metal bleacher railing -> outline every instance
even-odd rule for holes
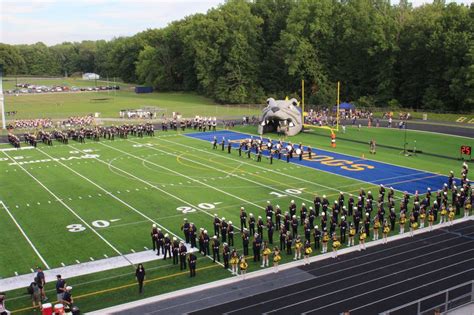
[[[472,280],[450,288],[428,296],[380,313],[380,315],[416,314],[420,315],[437,314],[442,314],[453,310],[460,307],[474,302],[474,280]]]

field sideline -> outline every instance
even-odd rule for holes
[[[315,194],[328,196],[331,203],[342,190],[346,194],[359,192],[360,187],[377,192],[377,185],[308,168],[304,166],[275,160],[271,166],[266,159],[261,163],[218,150],[212,150],[210,143],[172,132],[166,134],[159,132],[155,138],[132,138],[124,140],[64,144],[56,144],[52,147],[40,146],[35,150],[0,150],[0,172],[2,178],[0,200],[4,206],[0,208],[0,228],[5,232],[5,239],[0,246],[1,251],[10,253],[0,257],[0,277],[6,278],[29,273],[38,265],[53,268],[61,268],[113,257],[121,257],[125,260],[132,253],[151,253],[150,228],[154,222],[171,235],[184,238],[180,228],[184,217],[213,234],[212,219],[215,213],[231,221],[239,228],[239,207],[244,206],[248,213],[264,216],[263,208],[267,200],[280,205],[285,212],[290,200],[295,200],[299,208],[302,202],[311,205]],[[208,281],[224,278],[231,274],[223,268],[206,268],[214,266],[209,258],[201,257],[199,267],[204,267],[203,273],[209,272]],[[158,278],[174,274],[175,270],[166,260],[148,262],[145,267],[160,271]],[[241,251],[240,235],[236,234],[235,248]],[[91,303],[90,310],[112,304]],[[314,147],[318,145],[316,139],[305,141]],[[16,250],[10,250],[10,244],[15,244]],[[459,165],[459,162],[447,162],[452,165]],[[19,297],[14,296],[20,306]],[[402,195],[397,192],[397,200]],[[394,181],[401,179],[393,176]],[[77,294],[82,294],[80,287]]]

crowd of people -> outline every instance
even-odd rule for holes
[[[36,272],[35,276],[33,280],[27,288],[28,294],[30,295],[32,303],[32,309],[35,311],[40,310],[44,307],[44,303],[47,303],[49,300],[46,294],[45,285],[46,287],[46,278],[42,268],[38,266]],[[56,296],[56,302],[63,305],[65,311],[75,311],[79,309],[73,305],[74,301],[72,295],[72,287],[68,285],[65,279],[63,279],[61,275],[57,275],[56,278],[55,288]]]
[[[467,176],[469,171],[467,163],[463,163],[460,177],[461,181],[457,183],[453,172],[450,172],[447,183],[437,191],[432,191],[430,187],[424,192],[417,192],[412,196],[406,191],[400,201],[396,200],[394,188],[380,185],[377,194],[362,189],[355,195],[340,192],[331,204],[329,195],[315,196],[312,205],[300,204],[298,207],[293,199],[286,209],[267,201],[263,211],[256,214],[248,213],[243,206],[239,211],[240,225],[236,227],[233,222],[215,214],[212,223],[213,231],[198,227],[185,218],[181,228],[184,237],[181,241],[176,237],[171,237],[153,225],[151,235],[154,250],[165,259],[172,257],[174,264],[180,264],[180,270],[186,269],[186,262],[189,263],[191,277],[195,276],[197,258],[194,252],[188,253],[188,247],[197,249],[201,255],[212,257],[214,262],[223,262],[224,268],[229,269],[236,275],[240,273],[244,278],[249,266],[247,259],[259,264],[262,268],[272,266],[276,273],[283,254],[295,260],[304,259],[304,264],[309,264],[309,257],[313,252],[326,253],[331,249],[333,259],[338,257],[338,248],[357,246],[359,251],[366,249],[366,240],[376,240],[381,239],[384,244],[388,242],[388,236],[393,233],[414,235],[414,231],[420,228],[427,228],[430,232],[435,224],[452,224],[456,216],[469,216],[474,198],[474,191]],[[237,251],[236,234],[240,234],[242,252]],[[252,248],[252,256],[248,256]]]
[[[53,126],[53,122],[51,119],[47,118],[41,118],[37,119],[31,119],[15,120],[6,127],[10,130],[15,129],[26,129],[47,128],[52,128]]]
[[[61,122],[61,125],[68,127],[69,126],[89,126],[93,124],[94,122],[94,117],[91,115],[87,115],[85,116],[72,116]]]

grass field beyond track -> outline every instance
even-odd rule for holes
[[[243,205],[248,213],[264,216],[263,208],[268,200],[286,210],[291,200],[295,200],[299,211],[302,202],[310,206],[315,195],[328,195],[331,204],[341,192],[357,194],[360,188],[373,191],[376,197],[378,189],[373,185],[281,161],[256,163],[253,159],[239,158],[235,151],[231,154],[210,148],[212,144],[173,132],[158,132],[155,137],[135,138],[95,142],[88,140],[84,145],[73,142],[68,145],[56,143],[51,148],[41,145],[35,150],[1,151],[0,156],[0,198],[11,214],[0,206],[0,227],[3,237],[0,247],[0,259],[0,278],[30,273],[38,265],[54,267],[77,265],[77,263],[141,251],[151,247],[150,232],[152,223],[157,222],[173,235],[184,238],[180,228],[184,218],[205,229],[212,235],[212,219],[215,213],[233,222],[235,227],[239,228],[239,210]],[[76,278],[69,281],[75,287],[74,294],[82,297],[77,300],[84,310],[91,310],[137,299],[132,266]],[[199,257],[198,277],[189,282],[186,273],[180,273],[178,268],[163,260],[147,263],[149,283],[145,297],[230,276],[229,272],[204,257]],[[420,156],[403,159],[396,150],[381,149],[373,159],[445,174],[452,168],[458,173],[460,162],[455,160]],[[304,141],[305,145],[331,150],[327,138],[306,134],[296,137],[294,142]],[[367,152],[367,146],[342,140],[335,151],[358,156]],[[30,306],[23,290],[9,292],[8,308],[15,310]],[[400,133],[363,130],[358,137],[380,136],[389,143],[399,142]],[[438,135],[437,141],[445,141],[447,150],[454,150],[460,138]],[[241,252],[240,234],[236,234],[235,247]],[[249,272],[260,267],[251,263]],[[21,228],[31,244],[21,235]],[[273,238],[278,243],[278,233]],[[242,127],[242,131],[253,131]],[[346,137],[357,137],[356,133]],[[285,256],[284,261],[292,260]]]

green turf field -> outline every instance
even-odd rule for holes
[[[0,156],[0,199],[5,207],[0,204],[0,230],[4,231],[0,252],[9,254],[0,256],[0,278],[29,273],[38,265],[51,267],[73,266],[79,263],[143,251],[151,247],[149,232],[153,223],[157,223],[171,234],[183,238],[180,228],[184,217],[212,233],[212,218],[215,213],[239,226],[239,207],[244,206],[249,214],[264,215],[263,208],[267,200],[280,205],[284,211],[292,198],[299,206],[304,202],[311,206],[314,196],[326,194],[331,202],[340,192],[355,193],[361,188],[378,191],[374,185],[280,161],[271,165],[265,160],[260,163],[212,149],[209,143],[187,137],[175,132],[157,132],[156,137],[134,138],[78,144],[72,141],[67,145],[56,143],[51,148],[41,145],[35,150],[1,151]],[[350,141],[354,139],[365,140],[374,137],[395,146],[400,143],[400,131],[386,129],[348,128],[346,134],[340,137],[336,151],[401,165],[443,174],[453,170],[458,173],[461,162],[453,159],[420,155],[408,157],[401,156],[396,148],[380,148],[375,156],[367,156],[368,145]],[[141,298],[137,295],[133,275],[133,265],[71,279],[78,305],[84,310],[92,310]],[[206,257],[199,257],[198,276],[189,282],[187,273],[163,260],[148,262],[144,266],[149,270],[145,296],[156,295],[188,286],[232,276],[229,272]],[[473,145],[472,139],[412,132],[425,151],[440,152],[455,150],[461,144]],[[290,140],[330,150],[328,130],[317,130],[312,133],[298,135]],[[24,309],[28,312],[29,301],[24,288],[9,292],[8,308],[14,310]],[[236,130],[254,133],[256,127],[241,127]],[[243,245],[237,233],[235,246],[240,252]],[[251,262],[249,271],[260,269],[259,265]],[[293,259],[283,254],[284,262]],[[278,242],[278,234],[273,237]]]
[[[99,112],[101,118],[119,118],[119,111],[125,109],[138,109],[151,106],[160,108],[166,117],[170,117],[174,111],[186,117],[194,117],[194,115],[224,117],[236,117],[240,119],[243,115],[251,116],[260,114],[260,107],[247,105],[227,105],[217,104],[205,97],[192,93],[170,92],[158,92],[147,94],[135,94],[132,85],[120,83],[121,89],[117,91],[79,92],[64,92],[37,94],[5,95],[5,112],[17,111],[15,116],[6,116],[7,120],[41,118],[62,119],[72,116],[81,116]],[[86,86],[95,86],[95,82],[75,79],[36,79],[32,78],[17,81],[47,85]],[[16,81],[7,81],[3,83],[5,90],[13,87]],[[96,85],[106,85],[106,81],[100,81]]]

